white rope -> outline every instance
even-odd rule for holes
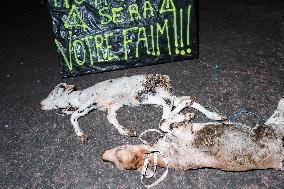
[[[154,168],[150,175],[147,175],[147,171],[149,163],[150,155],[151,154],[147,154],[146,159],[144,161],[143,168],[141,172],[141,182],[146,188],[150,188],[155,186],[161,182],[165,179],[168,173],[168,164],[166,160],[159,151],[153,151],[150,153],[153,153],[154,157]],[[143,181],[144,177],[149,178],[151,178],[156,175],[155,174],[157,168],[158,160],[158,154],[160,154],[160,156],[165,163],[166,165],[166,170],[161,177],[159,177],[156,181],[151,184],[145,184]]]
[[[156,150],[152,150],[151,152],[146,155],[141,173],[141,182],[146,188],[150,188],[155,186],[161,182],[165,179],[168,173],[168,163],[167,161],[161,153],[160,151]],[[151,184],[145,184],[143,181],[144,177],[146,178],[150,178],[154,177],[158,166],[158,155],[160,155],[160,156],[166,165],[166,170],[156,181]],[[160,136],[161,136],[165,135],[160,131],[156,129],[147,129],[139,135],[139,138],[144,145],[146,145],[147,149],[150,146],[151,149],[151,146],[147,141],[142,139],[142,136],[149,132],[156,132],[160,134]],[[150,158],[151,153],[153,153],[154,159],[154,165],[153,170],[149,173],[151,174],[147,175],[147,170],[149,166]]]

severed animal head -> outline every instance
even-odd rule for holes
[[[50,110],[54,109],[65,108],[69,105],[68,100],[67,98],[61,98],[66,95],[67,95],[74,90],[75,85],[69,85],[65,83],[60,83],[51,91],[47,98],[41,101],[40,105],[42,110]]]
[[[134,170],[141,169],[143,165],[146,154],[151,153],[146,149],[144,145],[124,145],[126,146],[121,146],[113,148],[114,149],[107,150],[102,154],[101,158],[105,161],[111,162],[115,164],[119,169],[124,170]],[[162,167],[166,166],[165,162],[159,157],[158,158],[158,166]],[[153,165],[154,163],[153,157],[150,157],[150,165]]]

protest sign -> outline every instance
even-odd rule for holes
[[[48,4],[53,24],[53,30],[55,37],[55,42],[62,71],[62,75],[65,77],[133,67],[197,58],[198,54],[198,39],[196,15],[196,0],[49,0]]]

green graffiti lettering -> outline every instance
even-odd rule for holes
[[[92,66],[94,63],[93,62],[92,49],[90,44],[90,40],[94,37],[90,36],[86,36],[85,39],[88,51],[89,51],[90,62]]]
[[[59,7],[58,2],[58,0],[52,0],[51,2],[54,7]],[[69,4],[69,0],[64,0],[65,8],[69,9],[70,5]]]
[[[162,14],[168,12],[172,12],[174,17],[173,19],[174,25],[174,35],[176,51],[177,55],[179,52],[180,51],[176,48],[178,48],[178,44],[177,27],[177,18],[175,5],[173,1],[174,0],[163,0],[162,6],[161,6],[160,10],[160,14]]]
[[[160,10],[160,14],[162,14],[166,12],[176,12],[176,10],[173,0],[163,0],[163,2]]]
[[[123,20],[121,20],[121,14],[118,13],[122,11],[120,10],[123,10],[123,7],[118,7],[116,8],[112,8],[113,20],[114,24],[115,23],[123,22]]]
[[[181,7],[180,12],[180,39],[181,47],[183,48],[184,47],[183,38],[183,10]]]
[[[103,36],[99,34],[100,35],[95,35],[94,37],[96,46],[97,62],[99,62],[103,61],[107,58],[104,53],[103,44]],[[102,57],[104,59],[100,59],[100,51],[102,55]]]
[[[135,19],[133,15],[136,15],[138,18],[138,20],[141,20],[141,16],[139,12],[138,5],[136,4],[131,4],[128,8],[131,19],[129,20],[134,21],[134,19]]]
[[[78,5],[82,4],[84,1],[85,0],[74,0]]]
[[[166,34],[168,43],[168,52],[170,56],[171,54],[171,52],[170,41],[168,27],[168,21],[166,18],[164,21],[164,24],[162,28],[158,22],[157,25],[157,55],[160,55],[159,40],[159,33],[164,34],[165,29],[166,30]]]
[[[110,23],[112,20],[112,16],[104,12],[106,10],[108,10],[108,7],[104,7],[101,9],[99,9],[99,15],[105,18],[106,19],[101,19],[101,24],[105,25]]]
[[[187,45],[190,45],[190,29],[191,15],[191,5],[190,4],[188,8],[188,12],[187,16],[188,14],[187,19]],[[191,49],[189,47],[187,50],[188,55],[189,54],[191,53]]]
[[[70,6],[69,1],[70,0],[64,0],[65,4],[65,6],[68,10]]]
[[[144,42],[146,46],[147,54],[150,54],[148,47],[148,42],[146,33],[146,29],[144,27],[140,27],[142,28],[139,28],[138,33],[138,38],[136,46],[136,56],[138,59],[139,55],[139,45],[140,41],[144,41]]]
[[[178,52],[178,48],[177,50],[178,46],[178,42],[177,31],[177,17],[176,12],[172,13],[174,14],[174,34],[175,38],[174,36],[175,42],[176,52]]]
[[[72,5],[72,9],[70,11],[65,23],[64,24],[65,28],[79,27],[83,27],[84,29],[88,29],[88,26],[87,25],[83,20],[75,5]]]
[[[107,60],[109,61],[113,60],[117,60],[118,58],[119,57],[115,56],[111,50],[112,46],[110,45],[109,44],[109,37],[112,37],[113,35],[113,33],[107,33],[106,35],[105,33],[106,46],[107,56]]]
[[[185,47],[184,46],[183,37],[183,10],[181,7],[180,12],[180,40],[181,48]],[[185,55],[185,50],[182,49],[180,52],[181,55]]]
[[[72,36],[72,31],[69,31],[69,42],[68,49],[69,57],[68,59],[64,51],[62,44],[56,39],[55,38],[55,42],[57,47],[58,52],[62,55],[67,67],[69,71],[72,71],[72,60],[71,56],[72,44],[71,40]]]
[[[137,29],[139,28],[137,27],[131,27],[133,28],[123,29],[122,34],[123,32],[123,37],[124,41],[123,39],[124,49],[124,55],[125,53],[124,58],[126,60],[128,60],[128,44],[132,42],[132,39],[128,40],[130,39],[127,39],[127,35],[128,31],[138,30]]]
[[[75,60],[77,64],[81,66],[85,63],[86,59],[86,53],[85,46],[83,42],[84,41],[82,41],[78,39],[77,39],[73,41],[73,48]],[[83,58],[81,61],[78,56],[78,52],[80,52],[80,55],[83,51]]]
[[[150,2],[149,1],[145,1],[143,6],[144,8],[142,9],[144,9],[143,13],[143,17],[146,18],[147,18],[147,11],[150,11],[150,16],[154,16],[154,10]]]
[[[190,4],[188,8],[187,21],[187,45],[190,45],[190,25],[191,19],[190,21],[191,10],[191,6]]]
[[[108,6],[108,0],[91,0],[94,7],[94,2],[98,7],[98,13],[100,17],[100,24],[106,25],[112,22],[118,25],[127,21],[135,21],[143,19],[149,19],[153,21],[152,26],[149,21],[147,25],[143,24],[136,27],[124,28],[121,26],[119,30],[111,31],[108,33],[102,31],[96,33],[92,36],[84,34],[85,36],[78,39],[77,33],[73,37],[72,29],[78,26],[82,33],[81,28],[85,29],[89,29],[87,24],[89,23],[80,12],[81,7],[85,0],[73,0],[72,4],[70,0],[50,0],[53,6],[58,7],[63,6],[70,7],[67,17],[64,17],[64,26],[69,33],[69,38],[65,41],[59,41],[59,39],[55,39],[57,50],[61,60],[65,62],[64,68],[71,72],[75,66],[83,66],[87,64],[95,65],[99,62],[135,59],[134,56],[138,59],[143,58],[142,55],[152,55],[157,57],[162,54],[173,55],[177,54],[184,55],[191,52],[190,44],[192,43],[191,34],[191,5],[188,6],[188,10],[185,5],[176,9],[175,4],[176,0],[161,0],[160,9],[155,10],[151,0],[144,0],[143,4],[134,3],[127,6],[114,7],[112,8]],[[157,13],[163,20],[153,20]],[[118,46],[123,46],[123,51],[116,51]],[[124,14],[128,14],[128,20],[125,20]],[[119,0],[119,2],[124,2],[124,0]],[[162,48],[164,46],[169,49]],[[117,34],[118,31],[122,33]]]
[[[154,35],[154,28],[151,24],[150,26],[151,31],[151,35],[152,49],[152,55],[155,55],[155,48]]]
[[[107,0],[103,0],[104,6],[108,6]],[[98,0],[95,0],[95,5],[98,6],[99,4]],[[102,2],[101,0],[99,1]]]

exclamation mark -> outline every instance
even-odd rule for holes
[[[185,47],[184,46],[183,39],[183,10],[181,7],[180,12],[180,40],[181,48]],[[183,55],[185,54],[185,51],[183,50],[182,49],[180,53]]]
[[[190,21],[191,16],[190,18],[191,12],[191,5],[189,5],[187,15],[187,46],[191,45],[190,44],[190,23],[191,19]],[[189,47],[187,50],[187,53],[191,53],[191,49]]]
[[[152,25],[150,25],[151,32],[151,36],[152,48],[152,55],[155,55],[155,49],[154,36],[154,29]]]
[[[179,54],[178,44],[178,40],[177,37],[178,39],[177,32],[177,12],[175,9],[173,13],[174,15],[174,28],[175,42],[176,52],[175,50],[176,54]]]

